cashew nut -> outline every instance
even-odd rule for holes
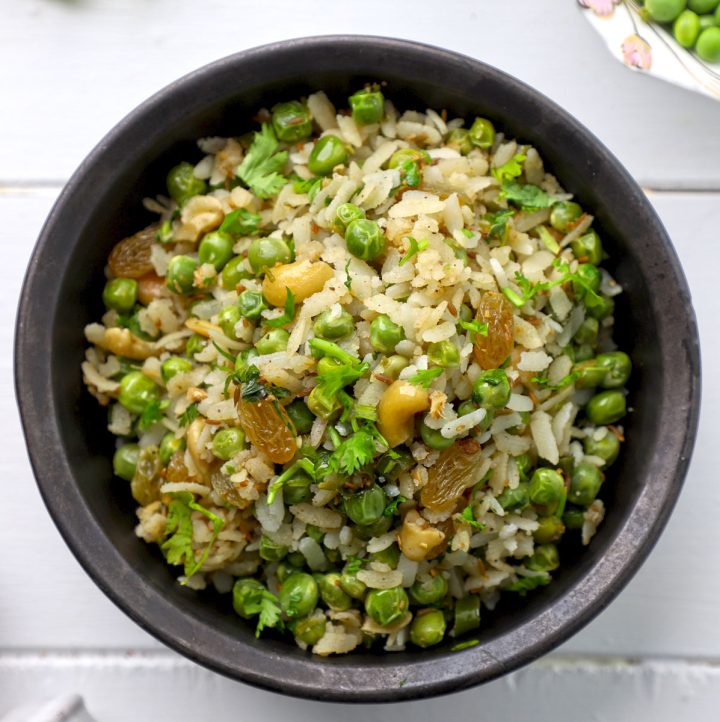
[[[185,322],[185,326],[194,332],[207,338],[212,337],[214,331],[215,335],[222,334],[222,329],[217,325],[201,319],[193,318],[188,318]]]
[[[102,340],[98,345],[110,352],[116,355],[135,360],[144,360],[152,356],[156,356],[161,353],[161,349],[156,348],[154,344],[149,343],[135,336],[129,329],[116,327],[106,329]]]
[[[205,195],[199,195],[191,198],[184,206],[181,215],[182,226],[174,233],[174,240],[195,242],[203,234],[215,229],[223,222],[224,215],[221,203],[216,197]]]
[[[210,464],[202,458],[203,449],[200,438],[206,425],[204,419],[195,419],[188,428],[186,435],[186,439],[187,449],[195,467],[199,480],[205,484],[209,484],[210,480]]]
[[[403,443],[412,437],[414,432],[414,415],[427,409],[430,404],[428,392],[420,386],[399,380],[392,383],[385,391],[378,404],[378,429],[387,441],[391,448]]]
[[[287,264],[275,266],[267,272],[262,287],[265,298],[272,305],[282,307],[286,299],[286,288],[290,289],[296,302],[301,302],[312,295],[322,290],[326,281],[333,277],[334,273],[332,267],[326,263],[321,261],[312,262],[307,260],[302,260]]]
[[[414,561],[420,561],[426,559],[436,547],[443,543],[445,536],[443,532],[432,526],[415,510],[410,510],[405,517],[398,538],[400,549],[407,558]]]

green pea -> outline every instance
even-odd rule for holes
[[[444,599],[448,591],[448,583],[444,576],[440,573],[435,575],[429,574],[419,575],[409,589],[410,598],[417,604],[423,606],[432,605],[437,603]]]
[[[712,13],[718,5],[718,0],[688,0],[687,4],[689,9],[690,10],[698,14]]]
[[[315,175],[324,176],[330,174],[336,166],[346,163],[347,157],[347,150],[342,140],[334,134],[328,134],[318,139],[315,143],[308,160],[308,169]]]
[[[570,201],[561,201],[553,206],[550,216],[550,225],[555,229],[563,233],[567,233],[571,228],[572,225],[583,213],[582,207],[577,203]]]
[[[289,336],[289,332],[284,329],[271,329],[255,343],[255,347],[259,355],[264,355],[284,351],[287,347]]]
[[[190,292],[193,288],[195,271],[198,266],[198,261],[188,256],[180,255],[172,258],[169,263],[166,274],[166,286],[173,292],[177,294],[185,294]]]
[[[393,153],[388,162],[388,168],[392,169],[402,167],[406,162],[419,163],[427,163],[431,162],[431,157],[427,152],[419,149],[407,148],[403,148]]]
[[[678,16],[673,24],[673,35],[678,44],[685,48],[692,48],[696,41],[700,33],[700,19],[696,13],[690,10],[685,10]]]
[[[382,365],[382,373],[395,381],[397,379],[401,371],[409,365],[409,361],[407,358],[397,354],[384,358]]]
[[[137,291],[138,285],[136,280],[127,278],[116,278],[107,282],[104,288],[102,297],[106,308],[116,310],[122,313],[126,313],[132,310],[137,300]]]
[[[614,303],[613,299],[602,295],[592,296],[586,293],[583,298],[583,302],[586,308],[586,312],[590,317],[601,320],[612,315],[614,311]]]
[[[230,234],[220,231],[213,231],[205,235],[200,242],[198,249],[199,264],[211,263],[217,271],[221,271],[233,256],[233,247],[234,241]]]
[[[716,26],[720,26],[720,5],[715,11],[714,16]]]
[[[242,429],[238,427],[231,427],[219,431],[214,435],[211,448],[213,455],[226,462],[244,448],[245,444],[245,435]]]
[[[552,543],[538,545],[535,548],[535,552],[525,564],[528,569],[534,571],[542,571],[549,572],[559,568],[559,555],[556,545]]]
[[[530,502],[528,484],[524,482],[520,482],[516,488],[505,487],[501,493],[497,498],[497,500],[505,511],[519,511],[528,506]]]
[[[290,623],[290,630],[294,635],[296,639],[310,646],[316,644],[322,637],[325,633],[327,621],[323,614],[320,614],[296,620]]]
[[[333,229],[339,233],[344,234],[349,224],[355,220],[362,219],[366,217],[365,211],[357,205],[350,203],[343,203],[337,208],[333,225]]]
[[[234,290],[240,282],[253,276],[245,267],[245,258],[242,256],[236,256],[229,261],[222,270],[221,277],[221,283],[222,287],[228,290]]]
[[[585,462],[577,464],[571,477],[571,482],[568,497],[568,501],[580,506],[589,506],[594,500],[597,495],[604,480],[604,476],[598,468],[592,464]]]
[[[685,9],[686,4],[686,0],[645,0],[645,8],[650,17],[657,22],[662,23],[673,22],[679,14]]]
[[[275,575],[280,583],[281,583],[291,575],[297,571],[293,566],[282,560],[277,565],[275,571]]]
[[[279,561],[287,555],[288,551],[288,547],[284,545],[278,544],[264,534],[261,538],[258,552],[261,559],[270,562],[274,562]]]
[[[493,408],[497,409],[502,408],[507,404],[510,398],[511,392],[509,381],[503,369],[491,369],[480,374],[474,383],[472,395],[473,401],[483,407]]]
[[[592,456],[597,456],[605,461],[605,466],[609,466],[617,459],[620,449],[620,442],[615,435],[609,432],[602,438],[597,440],[591,436],[587,436],[584,440],[583,444],[585,453]]]
[[[189,372],[193,366],[192,362],[185,358],[177,356],[171,356],[162,363],[161,370],[162,379],[167,382],[175,375]]]
[[[375,469],[377,475],[382,477],[389,482],[393,482],[405,471],[409,470],[415,463],[411,453],[406,447],[398,447],[394,449],[392,454],[389,452],[381,456],[377,461]]]
[[[520,477],[523,481],[527,480],[534,465],[531,456],[527,453],[525,453],[515,457],[515,461]]]
[[[589,344],[585,343],[570,349],[575,360],[580,363],[591,360],[594,356],[594,351],[593,347]]]
[[[455,601],[453,635],[458,636],[470,631],[476,629],[480,626],[480,598],[476,595],[469,595]]]
[[[312,497],[312,493],[311,489],[312,479],[304,473],[299,473],[287,480],[283,486],[283,499],[286,505],[304,503],[310,501]]]
[[[159,457],[162,464],[167,465],[174,454],[185,449],[185,440],[176,438],[174,433],[170,432],[163,436],[159,449]]]
[[[345,499],[344,506],[346,514],[354,524],[364,525],[368,525],[373,523],[380,519],[383,515],[386,503],[386,498],[382,489],[378,485],[374,485],[366,489],[359,491]]]
[[[167,175],[167,187],[169,195],[181,206],[193,196],[205,193],[207,186],[205,182],[194,175],[194,168],[190,163],[184,162],[172,168]]]
[[[598,267],[590,263],[580,263],[575,274],[596,293],[599,289],[602,281],[602,275]],[[574,280],[573,285],[576,296],[581,297],[586,293],[585,287]]]
[[[253,321],[257,321],[260,317],[263,310],[268,309],[261,293],[256,291],[246,290],[238,295],[237,307],[239,316],[246,318]]]
[[[279,593],[279,599],[282,610],[288,618],[293,619],[308,616],[316,606],[319,595],[318,585],[314,578],[309,574],[301,572],[296,572],[288,577],[281,585]]]
[[[469,136],[469,131],[462,128],[454,128],[449,134],[446,140],[446,145],[464,155],[466,155],[472,150],[473,146],[472,142]]]
[[[585,411],[588,418],[594,425],[606,425],[614,423],[626,415],[626,402],[625,397],[621,392],[614,390],[608,390],[597,394],[590,399],[586,406]]]
[[[113,459],[113,468],[114,474],[127,481],[132,481],[135,474],[139,453],[139,446],[134,443],[130,443],[119,447],[114,454]]]
[[[325,604],[331,609],[338,611],[344,611],[351,608],[352,604],[352,598],[342,589],[341,582],[341,576],[336,573],[315,576],[319,588],[320,596]]]
[[[426,610],[422,610],[416,614],[411,624],[409,636],[412,643],[422,648],[426,648],[438,644],[443,640],[446,628],[445,616],[441,610],[433,609]]]
[[[305,434],[309,433],[314,423],[315,417],[306,404],[302,399],[297,399],[284,407],[287,413],[294,425],[296,430],[300,434]]]
[[[306,107],[298,101],[291,101],[275,105],[272,110],[272,125],[278,140],[289,143],[295,143],[309,138],[312,133],[312,118]]]
[[[370,339],[372,347],[377,351],[385,353],[393,353],[398,343],[405,338],[404,328],[394,322],[386,314],[382,314],[373,319],[370,325]]]
[[[584,516],[585,510],[568,506],[563,514],[562,521],[566,529],[571,530],[581,530],[584,523]]]
[[[616,351],[598,355],[595,361],[598,366],[606,370],[604,378],[601,384],[603,388],[620,388],[626,384],[630,376],[632,369],[632,364],[631,360],[627,354],[621,351]]]
[[[394,543],[380,551],[374,552],[369,556],[373,562],[379,562],[387,565],[392,569],[396,569],[399,562],[400,554],[399,546],[395,543]]]
[[[556,511],[565,495],[565,487],[563,478],[557,471],[547,468],[538,468],[534,472],[531,478],[528,490],[528,495],[531,503],[545,512],[546,514],[551,515]]]
[[[578,375],[574,382],[576,387],[580,389],[594,388],[600,385],[605,377],[606,373],[606,369],[599,365],[594,358],[574,365],[573,372]]]
[[[380,90],[366,88],[355,93],[349,98],[349,103],[351,110],[353,120],[359,125],[366,125],[380,122],[384,115],[384,95]]]
[[[185,352],[188,357],[193,358],[195,354],[199,353],[206,347],[207,343],[203,336],[198,334],[194,334],[189,337],[186,343]]]
[[[338,310],[331,308],[321,313],[314,322],[313,326],[313,330],[316,336],[330,340],[338,340],[349,336],[353,333],[355,323],[351,314],[343,309]]]
[[[342,408],[341,404],[334,394],[329,394],[319,386],[312,389],[307,399],[306,403],[309,409],[314,415],[323,419],[328,420],[337,412]]]
[[[592,345],[592,344],[596,343],[599,330],[599,323],[597,319],[590,317],[584,320],[576,332],[573,338],[574,341],[581,345],[588,344]]]
[[[699,57],[707,62],[712,63],[720,62],[720,27],[710,27],[703,30],[698,37],[695,49]]]
[[[371,261],[375,259],[385,251],[386,243],[386,239],[382,230],[376,221],[365,219],[356,219],[350,223],[347,227],[345,235],[345,239],[348,251],[354,256],[365,261]]]
[[[593,229],[571,242],[571,249],[577,258],[595,265],[599,265],[603,258],[603,249],[601,240],[599,236]]]
[[[236,581],[233,587],[233,607],[236,613],[243,618],[248,619],[260,612],[263,597],[267,594],[267,590],[263,584],[256,580],[251,578],[241,578]]]
[[[448,367],[455,367],[459,365],[459,352],[455,344],[448,340],[438,342],[429,343],[427,352],[430,362],[437,366]]]
[[[367,588],[365,584],[357,578],[355,574],[344,572],[341,576],[340,581],[340,585],[344,592],[354,599],[363,599]]]
[[[159,399],[159,395],[160,389],[150,378],[140,371],[133,371],[123,376],[120,382],[120,389],[118,399],[122,406],[135,414],[142,414],[145,410],[148,404]]]
[[[272,268],[278,264],[286,264],[291,262],[292,256],[290,249],[285,241],[279,238],[267,237],[254,239],[250,244],[248,251],[248,260],[253,271],[258,274]]]
[[[489,149],[494,143],[496,132],[494,126],[490,120],[478,117],[474,121],[469,130],[469,136],[470,140],[473,145],[482,149]]]
[[[402,587],[395,587],[387,589],[373,589],[368,592],[365,601],[365,609],[368,615],[378,624],[382,626],[388,626],[400,620],[408,610],[409,602],[406,592]]]
[[[538,543],[542,544],[547,543],[554,542],[560,539],[565,530],[563,522],[557,516],[549,516],[538,519],[538,527],[533,534],[534,540]]]
[[[388,531],[393,524],[393,518],[389,516],[382,516],[375,522],[364,526],[362,525],[356,525],[352,527],[354,536],[364,541],[368,541],[374,537],[380,536]]]
[[[218,322],[225,336],[233,340],[237,340],[237,336],[235,330],[235,326],[242,318],[240,310],[236,304],[222,309],[218,316]]]
[[[429,448],[436,450],[443,450],[452,446],[455,440],[454,438],[444,438],[439,430],[430,428],[423,422],[419,423],[420,434],[423,441]]]
[[[285,561],[295,568],[295,570],[301,569],[305,566],[306,562],[304,555],[299,551],[295,551],[289,553],[286,558]]]
[[[472,399],[468,399],[460,403],[458,407],[457,412],[460,417],[476,411],[479,407]]]

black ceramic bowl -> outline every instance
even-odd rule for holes
[[[294,40],[243,52],[203,68],[161,91],[119,123],[87,158],[64,189],[44,227],[28,269],[18,314],[15,363],[17,394],[31,460],[44,500],[67,544],[99,587],[143,628],[188,657],[230,677],[283,693],[325,700],[379,702],[411,699],[462,689],[495,678],[547,652],[576,632],[611,601],[642,563],[661,532],[680,491],[697,426],[700,380],[698,338],[687,285],[666,233],[640,188],[602,144],[563,110],[527,86],[486,65],[448,51],[398,40],[344,36]],[[525,598],[504,598],[496,613],[486,615],[477,646],[453,654],[450,642],[431,650],[388,654],[358,653],[331,659],[314,658],[281,638],[254,639],[253,630],[234,614],[228,598],[181,588],[156,550],[133,536],[134,507],[126,486],[113,479],[110,460],[114,442],[105,430],[105,413],[84,389],[79,369],[84,350],[83,325],[100,317],[104,265],[112,244],[150,222],[140,200],[163,189],[166,170],[181,159],[198,157],[193,140],[207,135],[236,135],[250,127],[257,109],[322,88],[340,102],[368,80],[387,80],[387,94],[402,108],[447,108],[452,116],[489,116],[506,133],[535,145],[549,167],[595,216],[610,255],[612,270],[625,289],[617,304],[617,335],[635,363],[630,400],[634,410],[625,421],[627,444],[602,491],[608,514],[589,548],[563,551],[563,566],[551,585]]]

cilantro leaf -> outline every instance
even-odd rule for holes
[[[501,196],[505,198],[510,202],[524,210],[535,210],[549,208],[557,202],[556,200],[547,194],[538,187],[530,184],[523,185],[513,180],[506,180],[502,183]]]
[[[418,163],[412,160],[407,160],[399,164],[399,168],[401,173],[401,179],[404,185],[411,188],[417,187],[420,183],[420,169]]]
[[[550,575],[546,572],[535,574],[536,575],[519,577],[504,588],[506,590],[516,592],[521,596],[525,596],[528,592],[540,586],[544,586],[550,583],[551,579]]]
[[[141,431],[143,431],[162,419],[164,410],[169,406],[169,401],[167,400],[162,401],[154,400],[147,404],[140,417],[138,426]]]
[[[294,320],[295,314],[295,298],[289,287],[286,287],[286,297],[284,307],[284,312],[281,316],[271,319],[265,321],[266,325],[275,328],[281,328]]]
[[[580,376],[580,372],[575,371],[562,378],[555,384],[551,384],[546,377],[535,376],[531,378],[532,382],[544,388],[555,391],[564,388],[572,383]]]
[[[247,236],[256,233],[262,217],[245,209],[241,208],[233,211],[226,215],[222,223],[219,228],[220,231],[240,236]]]
[[[492,239],[496,238],[504,241],[507,231],[508,221],[513,217],[514,213],[511,209],[506,210],[502,210],[495,213],[489,214],[484,219],[489,222],[490,226],[489,233],[489,238]]]
[[[383,512],[383,516],[389,517],[394,515],[397,511],[398,506],[408,500],[403,495],[398,495],[400,496],[395,497],[392,501],[388,503]]]
[[[355,575],[359,571],[366,561],[367,560],[354,556],[348,556],[346,566],[344,572],[350,575]]]
[[[221,347],[218,343],[213,340],[213,345],[219,354],[227,360],[234,366],[236,362],[236,357],[231,354],[226,350]]]
[[[373,422],[377,421],[378,416],[376,408],[372,406],[366,405],[362,405],[358,404],[354,406],[354,416],[357,418]]]
[[[293,181],[293,192],[300,194],[307,194],[312,198],[322,182],[322,177],[312,177],[306,180],[296,176]]]
[[[186,426],[196,419],[199,414],[198,405],[197,403],[191,403],[186,409],[178,418],[179,426]]]
[[[471,335],[478,334],[487,338],[488,334],[488,324],[477,321],[479,320],[474,320],[470,322],[459,320],[458,325],[465,330],[470,332]]]
[[[255,636],[259,637],[263,630],[267,627],[275,628],[277,627],[282,628],[281,608],[277,597],[267,590],[263,590],[259,605],[259,618],[257,623]]]
[[[421,386],[427,389],[431,384],[433,380],[443,373],[444,369],[440,367],[436,367],[425,370],[420,370],[407,379],[410,383]]]
[[[463,510],[460,515],[463,521],[468,524],[473,528],[480,530],[485,530],[485,525],[477,521],[476,521],[472,507],[468,504]]]
[[[256,195],[261,199],[265,199],[277,194],[286,183],[286,179],[278,173],[285,165],[288,155],[287,151],[277,152],[278,142],[270,125],[262,124],[260,132],[256,132],[251,145],[245,157],[236,170],[237,177]]]
[[[331,463],[336,471],[351,475],[365,466],[372,461],[377,453],[374,436],[371,432],[365,429],[360,430],[343,440],[332,454]]]
[[[331,397],[335,396],[345,387],[361,378],[369,369],[369,363],[363,363],[358,365],[342,365],[334,367],[322,374],[318,374],[318,385],[324,394]]]
[[[409,249],[405,256],[400,260],[398,265],[402,266],[414,256],[421,251],[426,249],[429,244],[428,240],[424,239],[418,242],[412,237],[408,236]]]
[[[345,266],[346,280],[345,278],[344,284],[348,290],[348,291],[352,292],[352,279],[350,275],[349,269],[351,261],[349,258]]]
[[[503,182],[520,176],[523,170],[522,165],[526,158],[525,154],[521,153],[517,153],[508,161],[502,165],[492,169],[492,173],[495,178],[502,183]]]

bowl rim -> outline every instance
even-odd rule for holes
[[[674,249],[659,219],[631,176],[594,135],[558,105],[529,86],[490,65],[458,53],[414,41],[366,35],[325,35],[291,39],[252,48],[214,61],[164,87],[121,120],[87,156],[65,186],[52,209],[35,245],[22,288],[16,322],[14,362],[16,396],[31,464],[43,501],[67,545],[90,577],[113,602],[145,630],[170,647],[216,672],[270,691],[317,700],[343,702],[389,702],[422,698],[464,689],[491,680],[536,659],[577,632],[609,604],[643,563],[664,528],[682,487],[696,435],[700,402],[700,361],[697,329],[687,285]],[[673,392],[680,404],[674,429],[663,430],[665,442],[678,453],[671,460],[671,469],[653,485],[652,495],[643,490],[609,549],[555,605],[489,644],[481,644],[458,653],[431,656],[411,663],[393,664],[392,656],[336,659],[294,658],[227,638],[179,610],[139,576],[112,545],[83,502],[64,454],[55,419],[48,362],[40,351],[36,300],[48,278],[40,272],[39,258],[52,255],[53,228],[95,164],[102,163],[106,151],[180,91],[200,86],[223,69],[255,59],[337,47],[362,46],[365,51],[422,55],[439,64],[461,64],[506,85],[513,93],[524,94],[552,113],[610,166],[619,184],[629,196],[641,196],[654,233],[665,252],[664,264],[683,296],[682,312],[685,336],[681,341],[689,371],[686,382]],[[81,511],[82,523],[61,513],[73,502]],[[191,628],[200,623],[204,637],[200,640]],[[134,578],[134,584],[118,584],[118,580]]]

